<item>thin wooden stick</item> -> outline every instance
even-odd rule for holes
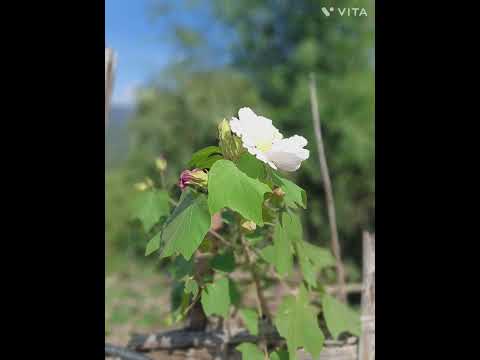
[[[312,117],[314,128],[314,132],[317,144],[322,180],[324,186],[331,236],[331,242],[332,250],[336,260],[336,267],[338,279],[338,285],[339,289],[338,294],[338,299],[344,302],[346,301],[345,282],[345,272],[341,257],[341,249],[338,236],[334,199],[330,177],[326,159],[321,129],[317,98],[317,94],[314,74],[310,74],[310,97]]]
[[[362,331],[359,348],[359,360],[375,360],[375,235],[364,231],[363,236],[363,272],[362,307],[362,312],[361,321]]]
[[[107,125],[109,109],[110,109],[110,102],[113,89],[114,77],[116,61],[116,56],[112,49],[105,48],[105,126]]]

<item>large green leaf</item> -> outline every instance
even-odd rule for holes
[[[258,335],[258,324],[259,318],[257,312],[257,311],[250,309],[240,309],[240,314],[247,328],[252,335]]]
[[[159,232],[151,238],[147,244],[145,254],[146,257],[160,248],[161,240],[161,232]]]
[[[264,180],[266,176],[266,172],[264,163],[259,160],[254,156],[247,152],[240,157],[236,163],[236,166],[243,172],[252,178],[260,180]]]
[[[301,207],[305,209],[307,208],[307,196],[305,190],[304,190],[291,181],[281,177],[278,173],[272,171],[272,177],[273,183],[281,188],[285,193],[284,200],[287,206],[294,208]]]
[[[218,146],[209,146],[194,153],[189,163],[188,162],[188,167],[193,168],[210,168],[218,160],[223,158],[221,150]]]
[[[205,314],[208,316],[215,314],[219,315],[225,318],[228,316],[231,302],[229,284],[229,278],[222,278],[215,281],[214,283],[206,285],[205,289],[203,289],[201,297],[201,301]]]
[[[280,275],[284,276],[291,272],[293,265],[293,258],[292,243],[302,241],[303,232],[300,220],[297,214],[285,211],[281,214],[279,222],[275,226],[273,238],[273,246],[269,246],[263,249],[261,253],[265,260],[273,264]]]
[[[188,261],[201,243],[211,226],[211,217],[208,210],[206,197],[204,194],[196,193],[191,190],[186,190],[182,195],[179,203],[166,223],[162,232],[161,240],[165,245],[161,257],[172,256],[175,252],[179,252]]]
[[[256,345],[249,343],[244,343],[240,345],[235,348],[242,353],[242,360],[265,360],[265,355],[260,351]]]
[[[164,216],[168,216],[170,212],[169,197],[167,191],[158,191],[153,190],[149,191],[143,191],[138,193],[136,198],[133,203],[132,214],[132,218],[138,218],[142,223],[146,232],[148,232],[155,224],[159,222],[160,218]]]
[[[305,288],[302,286],[297,296],[289,296],[284,299],[280,306],[275,320],[275,324],[281,336],[286,339],[288,350],[290,355],[290,359],[296,359],[296,351],[299,347],[303,347],[311,354],[313,358],[318,358],[323,346],[324,336],[318,325],[317,316],[317,312],[315,308],[309,304],[308,294]]]
[[[361,329],[360,316],[346,305],[340,302],[328,294],[324,294],[322,300],[322,307],[327,327],[335,339],[343,332],[347,332],[360,337]]]
[[[263,225],[262,208],[262,204],[264,200],[264,194],[271,191],[269,187],[261,182],[250,177],[238,169],[233,162],[226,160],[218,160],[212,167],[209,173],[208,190],[209,194],[208,199],[208,204],[211,215],[226,207],[238,212],[247,219],[253,221],[259,225]]]
[[[293,265],[293,261],[292,242],[297,240],[297,238],[301,238],[302,229],[297,217],[295,215],[284,212],[281,216],[281,221],[276,224],[273,237],[273,245],[275,265],[278,273],[283,276],[291,272]]]

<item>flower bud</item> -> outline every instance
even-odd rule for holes
[[[134,188],[139,191],[145,191],[153,187],[154,186],[153,182],[150,178],[146,177],[145,181],[134,184]]]
[[[166,170],[167,166],[167,161],[163,156],[159,156],[155,161],[156,168],[161,172],[163,172]]]
[[[148,189],[148,185],[144,182],[141,182],[134,184],[134,188],[139,191],[144,191]]]
[[[277,187],[273,190],[273,194],[278,197],[281,198],[283,198],[284,197],[286,193],[279,187]]]
[[[181,173],[178,185],[182,191],[189,185],[193,185],[197,186],[201,188],[206,188],[208,183],[208,174],[201,169],[194,169],[192,170],[185,170]]]
[[[229,123],[225,118],[218,126],[219,145],[222,151],[224,158],[226,159],[236,161],[246,150],[243,148],[241,139],[232,133],[230,127]]]
[[[241,223],[241,229],[248,233],[251,232],[255,231],[256,227],[256,224],[252,221],[247,220],[243,220]]]

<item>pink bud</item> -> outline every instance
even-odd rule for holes
[[[208,176],[206,172],[201,169],[194,169],[192,170],[185,170],[181,173],[178,185],[182,191],[189,185],[196,185],[205,188],[207,185],[208,180]]]

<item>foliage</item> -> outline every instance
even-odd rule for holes
[[[147,255],[158,250],[162,258],[171,257],[176,280],[173,295],[175,321],[184,318],[194,303],[200,301],[204,312],[208,316],[228,317],[232,307],[237,308],[246,326],[252,334],[263,334],[259,324],[262,315],[269,317],[270,312],[260,300],[258,311],[243,307],[238,286],[230,274],[239,268],[249,271],[257,283],[258,299],[263,298],[261,280],[268,272],[269,265],[273,265],[279,278],[285,278],[293,269],[295,260],[299,263],[303,281],[296,296],[287,296],[282,302],[274,318],[266,318],[276,326],[280,335],[285,338],[290,359],[295,359],[297,349],[303,347],[315,357],[319,356],[325,336],[320,327],[316,315],[321,314],[330,332],[336,339],[343,331],[358,335],[358,316],[345,305],[338,302],[324,293],[318,277],[321,271],[334,265],[333,257],[328,250],[312,244],[304,239],[302,222],[298,213],[306,208],[306,194],[304,190],[292,182],[283,178],[268,165],[255,157],[247,155],[237,156],[228,149],[237,161],[226,160],[214,146],[195,152],[188,165],[211,167],[196,170],[206,174],[205,182],[188,184],[183,190],[178,203],[170,199],[165,191],[156,189],[154,182],[148,189],[143,188],[135,204],[136,214],[152,239],[147,245]],[[247,359],[264,358],[264,353],[254,345],[243,344],[237,348]],[[194,254],[208,258],[208,271],[199,273],[190,265]],[[208,234],[212,226],[212,219],[220,214],[222,219],[221,235],[212,236]],[[322,294],[322,304],[319,309],[310,304],[310,293],[314,288]],[[170,214],[165,214],[170,201],[177,204]],[[285,352],[272,353],[272,358],[285,358]],[[212,155],[221,157],[212,164],[207,161]],[[252,241],[252,235],[260,239]]]

